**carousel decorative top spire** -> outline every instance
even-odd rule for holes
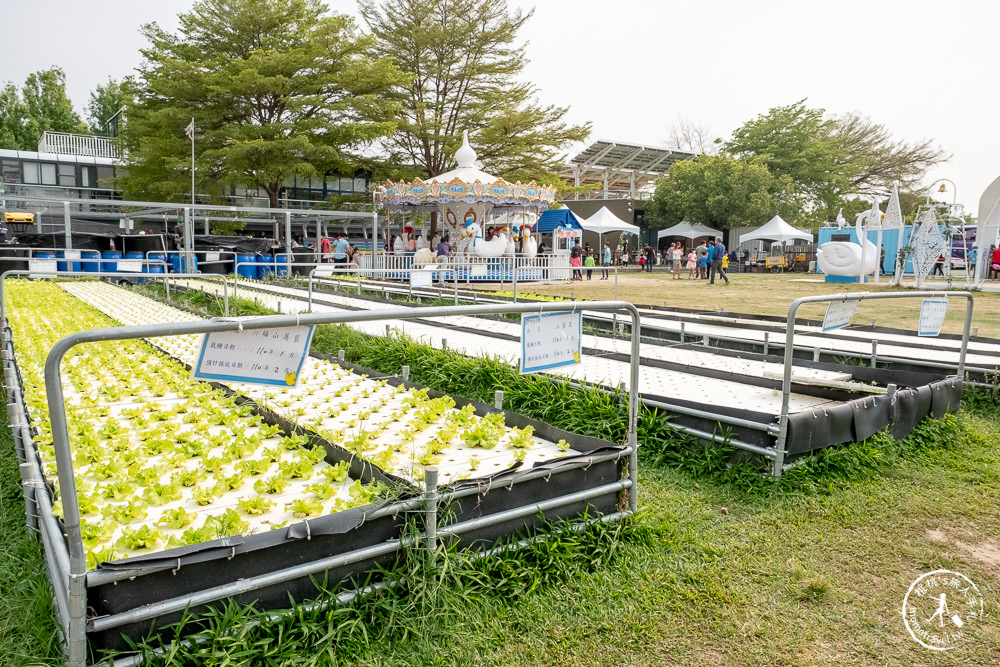
[[[462,145],[455,154],[455,158],[459,168],[474,168],[477,157],[476,153],[469,143],[468,138],[468,132],[466,129],[463,133],[463,141]]]

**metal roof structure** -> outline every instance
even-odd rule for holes
[[[627,189],[634,198],[637,180],[642,187],[642,179],[654,179],[664,175],[672,164],[678,161],[694,159],[695,154],[665,148],[629,143],[598,140],[573,157],[562,175],[573,180],[575,186],[599,182],[603,183],[605,199],[611,189]]]

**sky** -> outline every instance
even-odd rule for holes
[[[957,187],[936,198],[961,203],[975,216],[983,190],[1000,175],[1000,131],[996,118],[998,106],[996,26],[1000,24],[1000,3],[971,0],[934,1],[844,0],[822,3],[803,0],[702,0],[695,2],[655,0],[507,0],[511,7],[536,10],[520,36],[528,45],[524,78],[538,87],[540,102],[568,107],[570,122],[594,124],[591,138],[666,147],[671,127],[684,118],[725,139],[747,120],[807,97],[807,104],[837,115],[855,110],[888,127],[895,138],[910,142],[931,138],[953,157],[927,174],[926,185],[939,178],[951,179]],[[4,2],[4,32],[0,79],[21,85],[30,72],[58,65],[66,72],[68,93],[81,114],[91,91],[110,77],[120,79],[139,66],[144,43],[139,27],[153,20],[172,32],[177,26],[177,14],[191,10],[193,0],[37,0],[33,2]],[[331,10],[357,16],[355,0],[327,0]]]

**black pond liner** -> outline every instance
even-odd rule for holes
[[[231,537],[98,565],[101,572],[128,574],[114,582],[95,583],[87,573],[88,645],[95,656],[104,650],[128,651],[127,637],[136,640],[152,635],[168,639],[172,637],[166,626],[181,619],[184,612],[171,612],[97,631],[92,620],[140,609],[146,606],[310,562],[382,545],[403,536],[408,515],[414,515],[422,527],[422,514],[419,509],[368,519],[373,512],[393,504],[391,500],[311,519],[264,533]],[[532,426],[536,436],[555,442],[563,438],[582,454],[556,459],[527,468],[519,465],[487,477],[465,480],[438,489],[442,495],[452,490],[471,492],[467,497],[442,501],[437,510],[442,531],[454,524],[617,482],[627,475],[627,456],[566,470],[566,466],[598,455],[624,451],[624,447],[596,438],[577,435],[511,412],[504,412],[507,426]],[[227,598],[262,609],[287,609],[291,601],[304,602],[318,597],[317,584],[332,592],[356,589],[361,582],[375,583],[398,556],[394,550],[381,555],[363,557],[343,565]],[[612,490],[602,495],[550,510],[545,516],[533,514],[469,531],[456,537],[463,547],[485,550],[512,538],[533,534],[553,520],[613,514],[622,508],[627,492]],[[280,416],[253,404],[267,422],[279,424],[287,432],[309,433],[312,444],[321,443],[327,449],[327,462],[350,461],[351,477],[391,484],[401,500],[419,498],[421,489],[364,461]],[[454,397],[457,409],[472,403],[478,416],[499,411],[485,404]],[[345,362],[340,366],[376,379],[380,373]],[[387,384],[423,389],[418,385],[387,376]],[[528,472],[550,471],[545,477],[520,481]],[[190,607],[192,613],[204,612],[218,601]],[[191,624],[187,631],[194,634],[199,626]],[[444,395],[428,389],[429,397]]]

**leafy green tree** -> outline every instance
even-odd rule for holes
[[[37,149],[38,140],[45,131],[84,133],[88,130],[76,112],[66,93],[64,72],[58,66],[29,74],[19,96],[13,84],[7,83],[0,97],[0,146],[20,150],[33,151]]]
[[[0,92],[0,148],[16,150],[27,150],[26,146],[28,142],[26,128],[26,111],[17,89],[13,83],[8,82]]]
[[[392,58],[411,76],[394,91],[403,105],[397,132],[384,144],[395,160],[420,166],[429,177],[450,170],[463,130],[468,130],[483,168],[512,180],[536,180],[553,185],[559,181],[556,173],[563,165],[563,151],[571,142],[584,140],[589,133],[590,125],[571,125],[565,121],[566,108],[538,103],[536,87],[518,80],[525,63],[524,46],[516,44],[518,32],[534,13],[509,10],[506,0],[360,0],[360,12],[376,38],[379,55]]]
[[[278,207],[280,187],[293,175],[306,176],[353,172],[358,148],[394,132],[397,104],[388,97],[389,87],[400,82],[400,73],[392,62],[372,55],[372,38],[358,35],[351,18],[329,13],[320,0],[200,0],[189,13],[181,14],[179,34],[169,34],[153,23],[142,28],[150,43],[138,77],[126,83],[128,121],[123,134],[129,157],[128,174],[123,184],[126,195],[183,200],[190,188],[190,142],[184,131],[194,117],[198,192],[219,195],[227,185],[255,186],[267,194],[271,207]]]
[[[836,212],[842,196],[850,192],[852,180],[859,170],[847,162],[848,150],[834,132],[836,125],[835,120],[824,118],[824,110],[806,108],[804,99],[788,106],[771,108],[768,113],[746,123],[734,132],[732,139],[724,144],[725,151],[742,160],[764,159],[772,174],[790,176],[794,185],[794,193],[803,208],[823,207]]]
[[[645,221],[651,229],[661,229],[683,221],[705,224],[721,230],[742,226],[753,226],[763,224],[776,214],[787,215],[791,209],[789,199],[793,186],[791,176],[771,174],[762,156],[746,162],[727,155],[711,156],[702,154],[693,160],[674,163],[668,174],[657,181],[654,196],[645,208]]]
[[[886,127],[854,111],[839,117],[827,117],[823,109],[808,108],[803,99],[791,105],[773,108],[766,114],[744,124],[723,147],[727,152],[745,161],[764,156],[771,173],[791,176],[800,211],[795,216],[800,222],[830,220],[847,200],[857,195],[887,195],[893,182],[899,182],[904,189],[915,187],[930,167],[948,159],[948,155],[927,139],[912,144],[894,139]]]
[[[110,77],[106,84],[98,84],[95,90],[90,93],[90,100],[87,106],[88,125],[91,133],[101,135],[115,136],[113,129],[108,127],[108,123],[124,106],[124,93],[120,82]]]

